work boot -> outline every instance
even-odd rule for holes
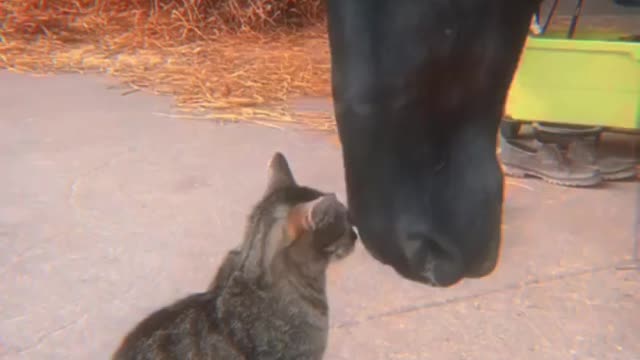
[[[597,146],[598,138],[603,131],[603,127],[595,127],[564,125],[534,123],[535,138],[542,142],[552,142],[560,145],[562,149],[567,149],[567,158],[571,161],[593,166],[598,168],[604,180],[619,180],[633,178],[637,176],[636,160],[614,157],[601,157],[597,150]]]
[[[536,142],[537,147],[531,147],[516,141],[508,141],[502,138],[500,142],[501,150],[501,160],[503,165],[504,173],[509,176],[518,177],[522,177],[531,176],[539,178],[550,183],[565,186],[585,187],[594,186],[600,184],[603,180],[597,167],[577,163],[573,163],[563,155],[558,145],[553,144]]]
[[[604,180],[619,180],[633,178],[637,177],[636,159],[628,159],[612,157],[602,157],[598,154],[594,140],[586,139],[577,139],[568,146],[567,157],[572,161],[597,167],[600,171],[601,175]]]
[[[533,126],[535,138],[539,141],[545,143],[553,143],[565,148],[578,138],[592,137],[592,138],[597,139],[604,130],[602,127],[591,127],[575,125],[560,125],[552,124],[534,123]]]

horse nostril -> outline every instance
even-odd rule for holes
[[[423,276],[430,280],[436,286],[445,287],[453,285],[462,279],[464,267],[459,251],[443,239],[437,239],[431,237],[424,240],[420,258],[422,259],[421,264],[418,265],[422,272]]]
[[[452,255],[441,245],[437,242],[433,240],[431,240],[427,242],[426,246],[428,253],[432,258],[437,259],[441,259],[452,258]]]

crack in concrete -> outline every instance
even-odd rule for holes
[[[5,264],[1,267],[0,268],[0,277],[4,276],[8,271],[9,269],[21,261],[31,253],[32,251],[40,246],[40,244],[33,244],[20,252],[13,257]]]
[[[102,171],[108,168],[118,161],[127,156],[131,153],[130,148],[125,151],[115,155],[100,165],[93,168],[78,176],[74,179],[72,181],[70,193],[67,199],[69,203],[73,208],[77,210],[81,210],[81,207],[77,205],[75,201],[78,190],[78,186],[84,181]]]
[[[555,274],[548,276],[540,277],[517,283],[511,283],[499,288],[488,290],[473,294],[457,296],[441,300],[429,302],[413,305],[409,305],[369,315],[359,320],[345,321],[332,326],[333,329],[339,329],[352,328],[371,321],[419,311],[429,309],[441,307],[466,301],[485,297],[490,295],[504,293],[510,291],[526,288],[531,286],[545,284],[553,282],[581,276],[588,274],[594,274],[611,270],[625,270],[625,265],[628,265],[628,261],[619,261],[612,264]]]
[[[28,346],[22,348],[14,353],[22,355],[37,349],[51,337],[83,321],[88,317],[85,313],[84,315],[79,318],[62,325],[58,327],[39,336],[39,338],[32,344]]]
[[[71,230],[67,229],[58,233],[45,238],[41,241],[26,248],[16,255],[9,261],[4,266],[0,267],[0,278],[10,273],[11,268],[23,261],[28,257],[33,250],[37,249],[42,248],[43,244],[47,244],[52,242],[62,237],[64,237],[70,234]],[[64,260],[58,260],[56,263],[64,262]]]

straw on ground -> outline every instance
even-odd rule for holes
[[[236,0],[129,1],[119,0],[6,0],[0,3],[0,18],[4,26],[0,29],[0,66],[14,71],[44,74],[58,72],[103,72],[116,77],[133,88],[174,96],[177,104],[183,111],[203,113],[218,119],[255,121],[263,123],[291,123],[319,130],[334,130],[331,112],[297,112],[288,106],[288,99],[299,96],[330,96],[329,55],[321,1],[263,0],[244,1]]]

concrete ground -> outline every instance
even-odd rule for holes
[[[345,199],[340,149],[323,135],[251,125],[179,119],[166,115],[173,113],[170,99],[141,93],[122,95],[126,90],[101,77],[70,75],[40,78],[0,71],[0,359],[107,359],[127,330],[149,312],[191,292],[201,291],[208,283],[226,251],[240,240],[246,214],[265,186],[267,161],[274,151],[284,151],[300,183],[335,191]],[[332,329],[326,359],[443,359],[462,360],[553,359],[640,360],[640,272],[629,266],[636,219],[638,184],[631,182],[612,183],[597,189],[575,189],[552,186],[536,180],[507,179],[502,263],[490,278],[464,282],[450,289],[434,289],[404,280],[390,269],[374,261],[359,244],[356,253],[331,269],[329,285]]]

